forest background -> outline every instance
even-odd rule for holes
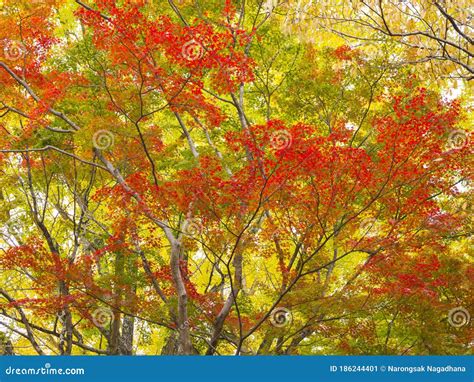
[[[302,354],[469,354],[472,350],[473,333],[470,320],[474,274],[472,255],[472,78],[472,4],[468,1],[369,0],[365,1],[257,0],[94,1],[82,0],[1,0],[0,9],[0,352],[4,354],[205,354],[209,355]]]

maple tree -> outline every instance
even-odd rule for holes
[[[448,97],[442,86],[436,86],[413,66],[392,65],[390,41],[374,41],[372,46],[356,46],[322,24],[309,41],[294,31],[305,23],[292,2],[174,1],[55,0],[27,2],[3,1],[0,28],[3,55],[0,61],[0,184],[0,249],[0,351],[11,354],[466,354],[473,339],[469,324],[473,271],[471,253],[472,150],[470,89],[464,77],[459,97]],[[443,60],[436,61],[440,71],[449,70]]]

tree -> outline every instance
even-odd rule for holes
[[[0,310],[8,351],[43,354],[326,354],[399,354],[466,353],[469,345],[468,327],[450,327],[445,315],[453,309],[468,309],[472,262],[467,258],[455,258],[458,251],[467,251],[470,238],[469,206],[472,154],[466,108],[462,99],[447,100],[408,67],[402,69],[386,64],[386,55],[352,47],[336,36],[325,45],[286,37],[280,21],[263,2],[172,2],[159,5],[144,1],[122,2],[99,0],[94,6],[78,0],[43,3],[6,3],[1,22],[5,55],[0,62],[1,100],[1,202],[2,222]],[[433,321],[432,332],[418,328],[427,316]]]

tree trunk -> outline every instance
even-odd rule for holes
[[[179,338],[179,348],[178,350],[179,354],[193,354],[192,343],[190,337],[187,309],[187,293],[181,271],[180,262],[182,249],[181,244],[176,240],[174,240],[171,245],[171,254],[170,263],[173,280],[177,292],[178,300],[178,319],[177,319]]]

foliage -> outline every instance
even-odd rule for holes
[[[401,65],[393,60],[394,51],[402,57],[413,55],[413,47],[426,37],[415,34],[408,45],[386,37],[361,45],[343,34],[362,32],[347,20],[344,33],[331,27],[339,8],[330,1],[316,5],[288,2],[98,0],[94,4],[79,0],[7,1],[1,3],[0,117],[0,270],[0,350],[6,354],[467,354],[473,341],[468,312],[472,309],[472,175],[471,108],[465,52],[454,58],[453,46],[445,48],[445,59],[428,60],[439,74],[463,70],[456,98],[446,90],[453,78],[434,83],[430,74],[415,65]],[[407,32],[407,23],[434,25],[435,13],[446,9],[434,2],[418,21],[390,18]],[[351,18],[360,17],[365,5],[350,8]],[[458,36],[463,51],[466,30]],[[401,8],[388,2],[392,13]]]

